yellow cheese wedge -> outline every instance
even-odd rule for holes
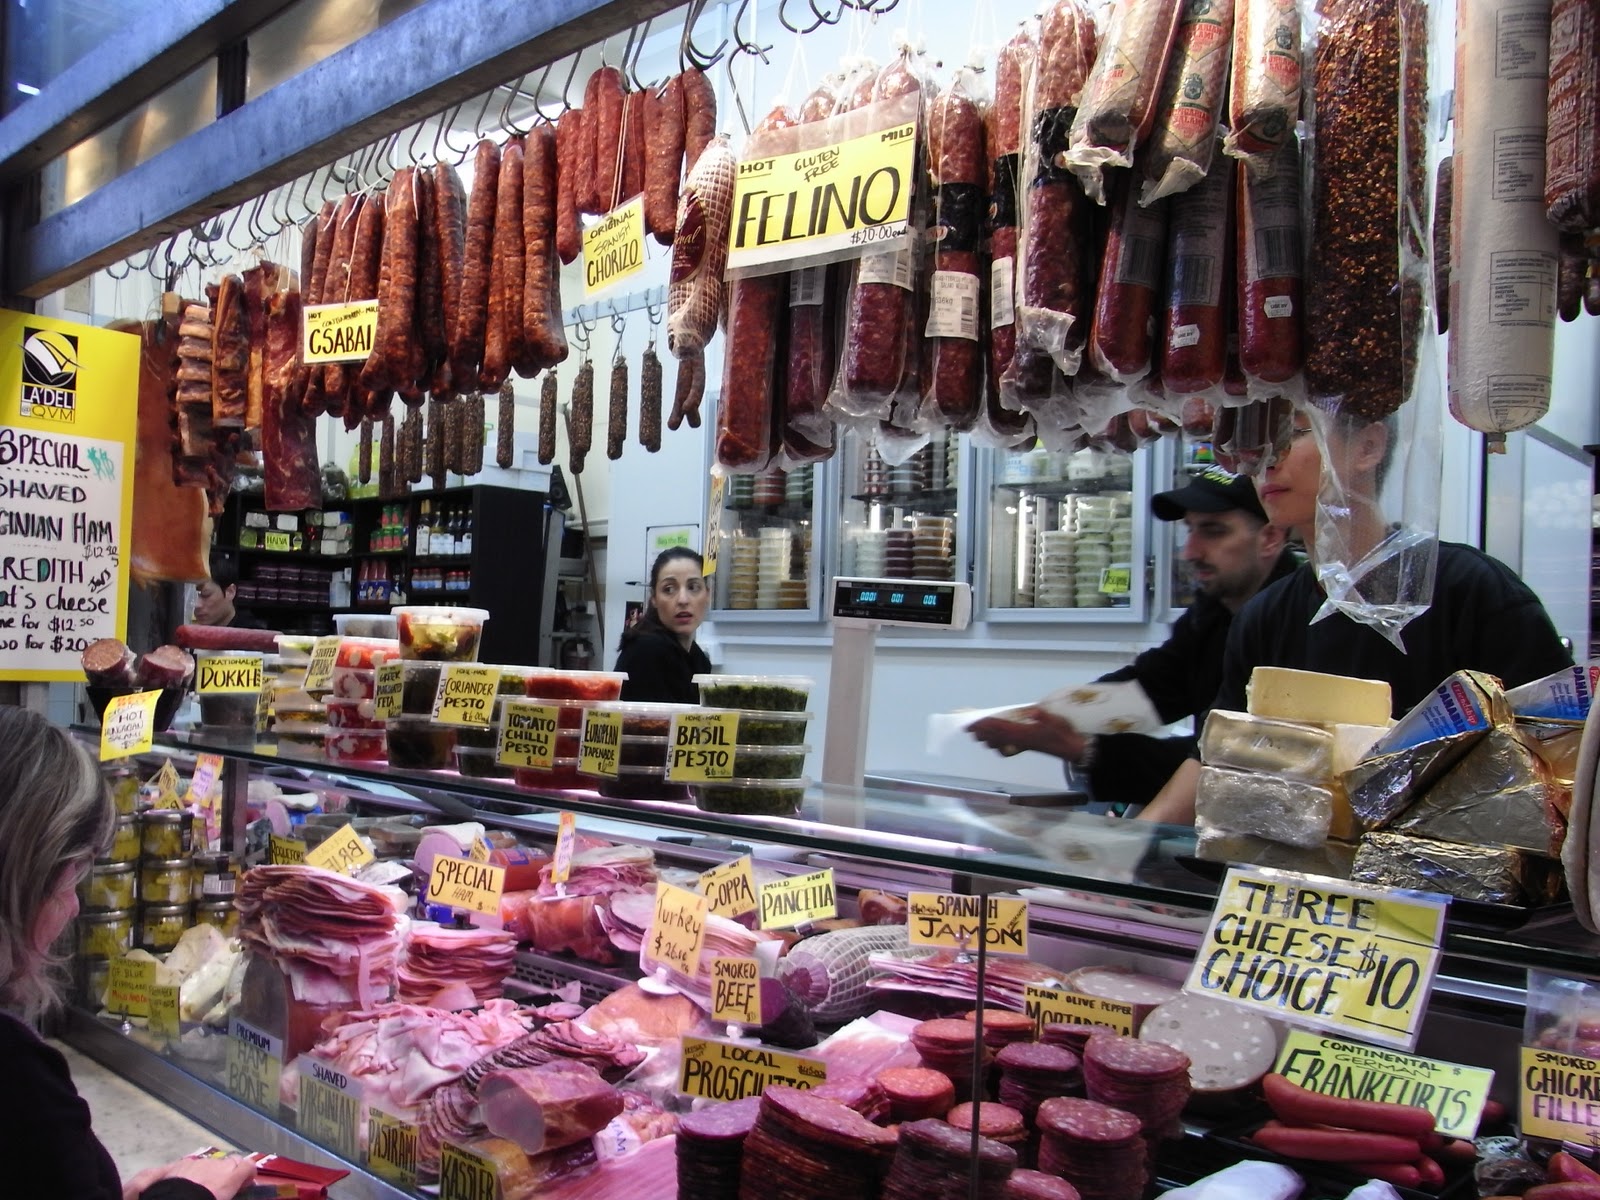
[[[1247,689],[1249,713],[1257,716],[1320,724],[1387,725],[1390,719],[1391,693],[1388,682],[1352,678],[1284,668],[1260,666],[1254,669]]]

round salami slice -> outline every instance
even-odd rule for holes
[[[1103,1031],[1089,1038],[1083,1057],[1086,1075],[1100,1069],[1114,1078],[1148,1081],[1164,1079],[1189,1072],[1189,1058],[1180,1051],[1157,1042],[1148,1042]]]
[[[679,1146],[689,1143],[709,1143],[742,1142],[754,1127],[761,1107],[761,1097],[753,1096],[745,1099],[717,1104],[681,1116],[678,1123]]]
[[[891,1098],[878,1080],[869,1079],[850,1079],[825,1083],[810,1091],[813,1097],[828,1099],[842,1104],[875,1123],[891,1114]]]
[[[1025,1014],[987,1006],[983,1011],[983,1037],[986,1045],[997,1050],[1004,1046],[1019,1042],[1033,1042],[1035,1034],[1034,1020]],[[968,1012],[963,1020],[976,1023],[976,1012]]]
[[[1201,996],[1180,995],[1153,1010],[1141,1027],[1139,1039],[1171,1047],[1188,1056],[1190,1081],[1196,1091],[1211,1093],[1231,1091],[1251,1086],[1272,1070],[1278,1051],[1278,1039],[1272,1025],[1264,1018],[1242,1008]]]
[[[1005,1200],[1081,1200],[1080,1193],[1067,1180],[1033,1170],[1019,1169],[1008,1179]]]
[[[971,1152],[970,1130],[962,1130],[939,1119],[908,1122],[900,1130],[900,1152],[896,1157],[918,1157],[944,1160],[964,1167]],[[1016,1153],[1012,1148],[980,1135],[978,1142],[978,1160],[981,1174],[991,1174],[997,1167],[1008,1174],[1016,1167]]]
[[[860,1150],[892,1149],[896,1140],[895,1134],[879,1127],[844,1105],[786,1085],[774,1085],[764,1089],[759,1120],[764,1124],[770,1117],[778,1129],[785,1129],[821,1144]]]
[[[956,1105],[946,1115],[945,1120],[958,1130],[970,1132],[976,1119],[980,1135],[1008,1144],[1027,1139],[1028,1132],[1023,1113],[1004,1104],[988,1102],[978,1105],[967,1103]]]
[[[1002,1071],[1023,1074],[1068,1074],[1078,1071],[1080,1064],[1079,1056],[1071,1050],[1061,1046],[1042,1043],[1015,1043],[1000,1050],[996,1060]]]
[[[942,1072],[926,1068],[891,1068],[878,1073],[877,1084],[888,1097],[890,1117],[896,1123],[944,1116],[955,1103],[955,1086],[950,1077]]]
[[[970,1055],[977,1037],[975,1024],[959,1019],[940,1018],[921,1022],[912,1029],[910,1037],[915,1049],[924,1054],[931,1052],[940,1056],[964,1052]]]
[[[1040,1132],[1067,1140],[1104,1146],[1131,1144],[1140,1138],[1140,1122],[1136,1116],[1091,1100],[1072,1098],[1055,1098],[1042,1103],[1035,1118]]]

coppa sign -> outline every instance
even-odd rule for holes
[[[754,885],[751,856],[744,855],[739,858],[703,873],[700,878],[700,888],[706,897],[709,909],[713,913],[735,919],[758,908]]]
[[[1474,1138],[1494,1076],[1494,1071],[1397,1053],[1296,1029],[1288,1032],[1274,1070],[1305,1089],[1332,1097],[1403,1104],[1425,1109],[1434,1115],[1438,1132],[1449,1137]]]
[[[783,1084],[807,1091],[826,1082],[826,1065],[824,1061],[779,1052],[760,1045],[750,1045],[686,1036],[682,1038],[679,1092],[720,1101],[733,1101],[760,1094],[770,1084]]]
[[[500,898],[504,889],[505,868],[438,854],[434,861],[428,884],[427,897],[429,902],[496,916],[500,911]]]
[[[1055,989],[1029,984],[1025,988],[1025,1013],[1034,1020],[1036,1032],[1051,1024],[1067,1024],[1105,1027],[1125,1036],[1133,1036],[1135,1030],[1133,1005],[1084,995],[1063,989]]]
[[[493,666],[453,664],[444,667],[434,700],[433,720],[445,724],[487,727],[491,722],[501,672]]]
[[[1525,1137],[1536,1137],[1600,1147],[1600,1060],[1523,1045],[1520,1058],[1520,1130]]]
[[[1438,962],[1447,898],[1385,892],[1333,879],[1232,867],[1225,878],[1204,941],[1184,986],[1186,992],[1243,1004],[1277,1018],[1407,1050],[1413,1047]]]
[[[1028,903],[1019,898],[982,897],[941,893],[911,892],[908,899],[910,944],[976,951],[980,928],[981,906],[987,903],[987,923],[984,927],[984,944],[990,952],[1025,956],[1028,952]]]
[[[376,300],[309,306],[304,308],[304,337],[301,361],[308,364],[365,361],[371,354],[377,322],[378,304]]]

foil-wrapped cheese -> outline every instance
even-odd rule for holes
[[[1329,778],[1333,770],[1334,737],[1329,731],[1316,725],[1265,718],[1223,710],[1212,710],[1207,716],[1199,744],[1201,759],[1208,766],[1276,774],[1284,777],[1319,783]]]
[[[1252,865],[1344,879],[1349,877],[1356,849],[1353,844],[1329,840],[1314,848],[1294,847],[1245,834],[1233,833],[1197,822],[1196,857],[1201,861]]]
[[[1565,819],[1559,804],[1561,789],[1545,764],[1513,730],[1500,728],[1478,742],[1450,772],[1397,819],[1391,827],[1397,831],[1446,841],[1519,847],[1541,854],[1558,855],[1565,832]]]
[[[1287,845],[1313,848],[1328,839],[1334,813],[1334,796],[1328,789],[1304,782],[1276,776],[1202,766],[1196,792],[1196,817],[1213,827],[1230,832],[1248,834]]]
[[[1562,885],[1561,865],[1556,860],[1511,847],[1462,844],[1379,830],[1362,836],[1351,872],[1351,880],[1391,888],[1438,892],[1461,899],[1498,904],[1539,904],[1552,902],[1560,896]]]

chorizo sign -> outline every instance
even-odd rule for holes
[[[364,362],[372,352],[377,323],[378,303],[376,299],[346,303],[307,306],[304,310],[303,362],[309,365],[321,363]]]
[[[1409,1051],[1414,1045],[1438,962],[1448,900],[1420,893],[1386,892],[1338,880],[1273,871],[1232,868],[1224,880],[1206,935],[1183,989],[1187,992],[1239,1003],[1286,1021]]]
[[[583,230],[583,252],[586,298],[591,298],[643,269],[645,261],[645,229],[642,193],[603,216]]]

